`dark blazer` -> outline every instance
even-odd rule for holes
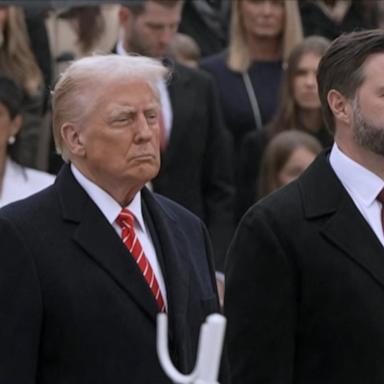
[[[200,217],[206,224],[212,239],[216,258],[216,267],[222,271],[224,264],[224,256],[229,242],[233,233],[234,222],[233,215],[234,194],[229,133],[225,130],[218,104],[218,99],[212,80],[209,75],[201,71],[191,69],[176,63],[172,75],[168,88],[173,114],[173,121],[171,133],[167,148],[163,154],[161,170],[157,178],[153,181],[154,191],[166,196],[182,205]]]
[[[382,362],[384,347],[384,248],[364,219],[329,165],[327,153],[322,153],[300,178],[286,187],[270,195],[253,207],[244,218],[230,249],[227,268],[225,311],[228,318],[228,346],[231,374],[234,383],[307,384],[380,384],[384,382],[384,366]]]
[[[117,234],[94,203],[73,177],[69,166],[65,166],[53,186],[27,199],[5,207],[0,214],[0,383],[30,384],[131,383],[170,383],[160,367],[156,352],[156,317],[158,310],[155,300],[138,267]],[[201,221],[177,204],[142,189],[143,213],[153,239],[164,277],[167,291],[171,356],[176,366],[185,373],[194,367],[200,325],[209,313],[219,311],[208,239]]]

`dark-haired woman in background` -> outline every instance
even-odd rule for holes
[[[23,122],[18,141],[15,145],[15,155],[20,163],[27,166],[34,167],[38,167],[38,159],[39,143],[43,126],[43,113],[44,91],[43,78],[35,58],[30,48],[23,9],[15,6],[0,6],[0,75],[8,77],[14,80],[23,89],[22,108]]]
[[[13,152],[20,128],[22,124],[21,106],[23,93],[13,80],[5,77],[0,77],[0,207],[12,202],[26,197],[44,188],[53,183],[54,177],[46,173],[22,166],[15,161]]]

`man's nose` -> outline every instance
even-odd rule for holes
[[[147,140],[151,139],[154,131],[154,129],[153,125],[149,124],[148,120],[144,114],[140,114],[138,121],[136,133],[136,138],[139,140]]]
[[[160,37],[160,43],[168,47],[171,43],[176,31],[171,27],[165,27],[162,31]]]

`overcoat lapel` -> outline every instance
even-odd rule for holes
[[[327,217],[320,231],[322,235],[336,246],[346,255],[354,260],[363,268],[367,271],[384,287],[384,249],[382,245],[371,228],[365,220],[349,195],[344,188],[329,164],[328,157],[328,153],[322,153],[298,182],[301,188],[304,205],[305,214],[308,219],[317,219]]]
[[[187,308],[188,296],[190,261],[187,254],[185,244],[187,240],[185,233],[181,231],[172,213],[162,207],[151,192],[144,188],[142,191],[142,197],[148,212],[151,216],[152,221],[156,230],[161,249],[163,259],[161,264],[165,267],[163,271],[167,291],[168,309],[170,316],[170,320],[184,317]]]
[[[73,234],[74,241],[79,244],[89,257],[93,259],[97,264],[106,271],[117,284],[123,288],[126,292],[147,315],[154,321],[156,320],[156,315],[158,311],[158,307],[151,291],[134,259],[124,245],[117,234],[105,218],[98,208],[88,196],[74,178],[70,170],[69,166],[65,166],[63,170],[57,178],[57,184],[61,200],[64,219],[71,221],[77,224]]]
[[[325,237],[326,237],[364,268],[384,287],[384,249],[380,242],[371,228],[357,209],[352,200],[348,196],[343,203],[331,218],[322,231]]]

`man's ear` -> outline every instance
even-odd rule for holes
[[[119,18],[119,21],[121,26],[125,26],[128,24],[132,23],[133,16],[134,16],[132,12],[129,8],[124,6],[120,6],[118,14]]]
[[[86,152],[81,132],[81,128],[71,123],[66,123],[61,126],[60,130],[60,134],[69,153],[74,155],[78,157],[85,157]]]
[[[23,119],[21,114],[20,114],[15,117],[14,118],[12,121],[11,131],[10,132],[11,136],[16,136],[20,129],[22,124]]]
[[[333,113],[335,119],[349,125],[351,122],[351,117],[352,107],[350,101],[343,95],[338,91],[333,89],[328,92],[327,98],[328,104],[330,108]]]

